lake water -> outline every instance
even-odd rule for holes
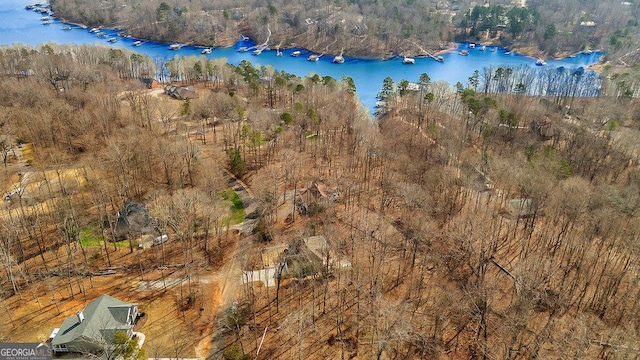
[[[303,77],[311,73],[316,73],[322,76],[330,76],[338,80],[344,75],[349,76],[354,80],[358,96],[364,105],[373,109],[384,78],[390,77],[397,81],[404,79],[416,83],[421,73],[427,73],[432,81],[443,80],[453,85],[458,82],[465,84],[474,71],[489,67],[507,66],[511,67],[526,66],[536,67],[536,59],[513,53],[508,53],[506,49],[499,48],[492,52],[489,45],[483,52],[478,44],[475,49],[470,49],[468,44],[460,44],[457,50],[443,55],[444,61],[438,62],[430,58],[415,58],[415,63],[411,65],[402,64],[402,58],[394,58],[387,60],[378,60],[351,58],[345,53],[345,62],[341,64],[333,63],[334,55],[324,55],[317,61],[306,61],[311,53],[303,49],[285,49],[282,56],[276,56],[276,50],[265,51],[260,55],[238,51],[241,47],[254,45],[251,41],[246,42],[239,40],[234,47],[214,49],[207,57],[212,58],[226,58],[229,63],[236,65],[245,59],[254,64],[271,65],[278,71],[282,70]],[[30,5],[34,1],[22,0],[0,0],[0,45],[24,44],[34,46],[51,42],[63,44],[97,44],[119,48],[124,48],[150,56],[171,59],[177,54],[182,56],[201,55],[202,48],[185,46],[178,50],[169,50],[169,44],[150,42],[146,42],[139,46],[132,46],[137,39],[118,37],[115,43],[108,42],[107,38],[118,35],[112,30],[103,30],[108,36],[104,38],[99,38],[88,30],[71,24],[71,30],[62,30],[65,24],[56,19],[50,25],[42,25],[41,14],[33,11],[25,10],[25,5]],[[596,63],[603,53],[593,52],[589,54],[578,54],[574,57],[558,60],[546,59],[547,67],[585,67]],[[464,48],[469,52],[469,56],[461,56],[457,53]],[[289,56],[295,50],[302,51],[299,57]]]

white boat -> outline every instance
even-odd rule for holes
[[[469,54],[468,50],[464,49],[460,51],[459,54],[459,55],[464,56],[470,55]]]
[[[333,62],[336,63],[341,64],[345,62],[345,60],[343,56],[341,55],[339,55],[334,57]]]
[[[497,51],[497,47],[493,46],[495,47],[491,47],[490,51],[492,52],[496,52]]]
[[[322,55],[311,54],[313,55],[308,56],[307,61],[318,61],[321,56]]]
[[[115,37],[110,37],[107,41],[111,43],[114,43],[118,41],[119,40]]]
[[[467,46],[471,49],[475,49],[476,44],[475,43],[471,43]]]
[[[249,49],[248,48],[243,46],[244,47],[241,47],[237,50],[240,52],[245,52]]]
[[[592,54],[592,50],[588,49],[586,49],[582,51],[582,54],[587,55],[588,55]]]
[[[44,20],[46,21],[42,21],[42,25],[49,25],[53,23],[53,21],[49,20]]]
[[[260,49],[256,49],[251,53],[254,55],[260,55],[262,53],[263,49],[262,49],[258,48]]]
[[[483,44],[480,48],[480,51],[485,51],[486,50],[486,46],[484,45]]]
[[[439,55],[434,58],[434,59],[439,62],[444,62],[444,57]]]
[[[281,51],[278,49],[276,51],[276,56],[281,57],[283,55]]]
[[[206,48],[202,50],[201,53],[204,54],[211,54],[212,52],[212,48]]]
[[[52,19],[48,16],[44,16],[39,19],[42,21],[48,21]]]
[[[241,34],[240,36],[242,40],[243,41],[245,42],[249,40],[249,37],[245,36]]]
[[[65,25],[62,27],[62,31],[63,30],[67,31],[72,29],[71,26],[67,25]]]
[[[402,62],[404,64],[415,64],[415,59],[408,57],[404,56]]]
[[[181,49],[182,45],[183,44],[172,44],[169,46],[169,50],[177,50]]]
[[[506,50],[505,55],[510,55],[513,53],[511,51],[507,51]]]
[[[301,55],[301,51],[297,50],[291,53],[292,58],[293,57],[297,57]]]
[[[536,60],[536,65],[541,66],[547,65],[546,61],[543,59],[540,58]]]
[[[138,40],[135,41],[131,44],[134,46],[140,46],[144,43],[142,41]]]
[[[98,33],[100,30],[97,28],[92,28],[88,31],[91,33]]]

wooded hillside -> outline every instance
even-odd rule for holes
[[[186,43],[208,46],[231,46],[241,34],[252,37],[258,44],[268,40],[270,47],[302,47],[318,53],[338,54],[342,52],[349,56],[382,58],[392,55],[423,55],[434,52],[451,41],[465,41],[491,43],[534,56],[546,58],[574,54],[585,49],[603,49],[615,65],[628,67],[637,63],[640,40],[638,36],[638,15],[640,4],[614,0],[590,1],[521,1],[501,0],[481,3],[464,0],[389,2],[385,1],[351,0],[296,2],[278,1],[251,1],[240,4],[234,1],[212,1],[193,0],[188,2],[115,0],[97,2],[88,0],[52,0],[52,5],[57,16],[92,27],[96,26],[119,27],[127,34],[140,38],[158,41]]]
[[[455,88],[421,75],[417,92],[399,83],[384,94],[389,108],[374,120],[360,104],[352,80],[311,75],[303,79],[265,67],[211,63],[212,76],[195,84],[198,98],[177,101],[128,77],[129,64],[154,63],[106,48],[46,46],[40,49],[2,48],[0,112],[6,164],[1,179],[8,196],[3,206],[0,230],[3,305],[12,314],[11,329],[0,333],[4,339],[30,336],[20,330],[39,327],[40,318],[82,294],[91,293],[99,271],[112,268],[123,281],[116,290],[152,310],[155,298],[171,293],[177,307],[167,311],[182,330],[178,343],[157,356],[193,355],[186,350],[205,340],[211,358],[312,359],[341,358],[421,359],[430,358],[637,358],[640,325],[639,250],[638,104],[607,81],[598,97],[576,97],[574,77],[565,77],[564,91],[548,97],[528,97],[524,91],[500,91],[499,83],[485,86],[481,76]],[[245,182],[248,190],[241,190],[246,213],[239,219],[254,230],[234,229],[224,200],[232,180],[224,168]],[[131,202],[144,204],[152,220],[119,238],[118,218]],[[18,316],[20,306],[34,306],[41,284],[48,284],[54,302],[41,304],[35,315]],[[276,269],[270,287],[260,281],[239,281],[250,271]],[[171,239],[164,245],[144,248],[146,227]],[[160,286],[153,291],[136,284],[155,278]],[[207,294],[217,297],[216,304],[207,303]]]

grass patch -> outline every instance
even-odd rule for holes
[[[104,246],[104,242],[105,240],[103,236],[99,234],[100,232],[97,226],[92,225],[88,225],[80,229],[79,233],[80,241],[83,247],[99,247]],[[129,240],[123,240],[125,241],[116,242],[116,247],[123,248],[129,248]],[[113,247],[113,243],[108,243],[109,246]],[[133,247],[137,246],[134,240]]]
[[[237,193],[231,188],[221,194],[221,197],[225,200],[231,202],[229,209],[229,215],[222,221],[227,222],[231,225],[242,223],[244,220],[244,207],[242,201],[239,197]]]
[[[104,243],[104,238],[100,235],[99,235],[96,226],[89,225],[80,229],[79,234],[81,244],[85,247],[95,247],[100,246]]]
[[[33,148],[32,144],[28,143],[22,145],[22,150],[21,148],[22,155],[25,161],[29,164],[33,164],[34,160],[33,152]]]

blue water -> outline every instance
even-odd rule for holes
[[[278,71],[282,70],[303,77],[314,72],[322,76],[327,75],[339,80],[345,75],[351,77],[355,82],[357,94],[364,105],[373,109],[384,78],[390,77],[397,81],[405,79],[411,82],[417,82],[420,74],[427,73],[432,81],[443,80],[453,85],[458,82],[465,84],[476,69],[482,74],[482,68],[505,66],[513,67],[526,66],[535,67],[535,59],[514,53],[507,54],[507,50],[501,48],[494,52],[490,51],[490,45],[482,52],[479,45],[474,49],[469,49],[467,44],[460,44],[457,50],[443,55],[445,62],[437,62],[430,58],[416,58],[414,65],[404,65],[401,58],[394,58],[387,60],[377,60],[352,58],[345,55],[345,62],[341,64],[332,63],[334,55],[325,55],[315,62],[305,60],[311,53],[303,49],[283,49],[283,56],[278,57],[275,50],[265,51],[257,57],[250,52],[238,52],[240,47],[253,45],[253,42],[244,43],[241,39],[234,47],[214,49],[207,57],[212,58],[226,58],[229,63],[236,65],[245,60],[261,65],[271,65]],[[186,46],[177,51],[169,50],[168,44],[149,42],[137,47],[131,45],[138,39],[118,37],[118,41],[114,43],[107,42],[108,37],[117,36],[114,30],[102,30],[109,35],[104,38],[99,38],[87,29],[72,25],[72,30],[61,30],[64,24],[56,19],[54,23],[49,25],[42,25],[40,19],[43,15],[23,8],[35,1],[25,0],[0,0],[0,45],[24,44],[34,46],[51,42],[63,44],[97,44],[119,48],[123,48],[153,57],[172,59],[177,53],[181,56],[201,55],[201,48]],[[597,52],[589,54],[578,54],[574,57],[557,60],[546,60],[548,67],[585,67],[596,63],[603,53]],[[457,55],[460,49],[467,49],[470,55],[464,56]],[[296,50],[302,51],[300,57],[291,57],[290,54]]]

